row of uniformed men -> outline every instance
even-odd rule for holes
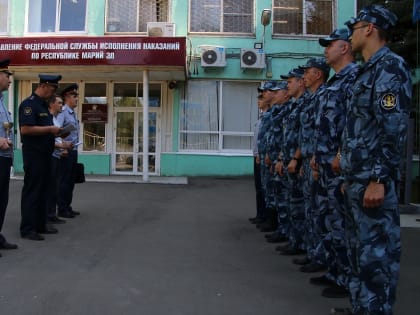
[[[286,81],[268,81],[259,90],[258,105],[262,112],[257,128],[258,132],[255,165],[261,176],[261,190],[257,190],[257,217],[250,220],[263,231],[276,231],[266,236],[269,242],[288,242],[275,248],[285,255],[306,254],[304,258],[297,258],[292,261],[300,266],[302,272],[326,271],[322,276],[310,278],[312,284],[328,286],[321,293],[327,297],[344,297],[350,295],[352,309],[333,308],[331,314],[392,314],[399,269],[400,249],[400,237],[398,203],[395,184],[399,177],[399,167],[406,137],[411,91],[410,75],[405,62],[386,47],[389,32],[397,21],[396,16],[383,6],[373,5],[362,9],[357,17],[347,22],[347,28],[337,29],[327,37],[318,40],[325,49],[325,58],[313,58],[303,65],[280,77]],[[362,54],[365,63],[361,68],[352,61],[355,51]],[[336,73],[326,83],[330,70],[330,65]]]
[[[77,144],[79,140],[79,130],[78,121],[73,108],[77,107],[78,87],[75,83],[63,88],[59,97],[56,93],[61,75],[39,75],[40,81],[32,95],[25,99],[19,107],[19,124],[21,136],[24,177],[21,202],[21,216],[20,233],[22,238],[39,241],[45,238],[40,234],[55,234],[59,231],[51,224],[60,224],[66,222],[58,217],[73,218],[80,213],[71,208],[74,187],[73,174],[74,167],[77,161]],[[0,166],[0,232],[3,225],[8,201],[10,174],[10,169],[13,163],[13,125],[11,117],[0,97],[0,117],[3,128],[0,128],[0,158],[2,162]],[[6,91],[9,87],[11,73],[8,69],[10,59],[0,61],[0,92]],[[4,236],[0,233],[0,249],[17,249],[17,245],[8,242]]]

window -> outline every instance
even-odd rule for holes
[[[29,0],[28,17],[28,32],[33,32],[37,33],[46,32],[78,32],[85,31],[86,17],[86,0]]]
[[[83,151],[87,151],[106,152],[106,135],[105,130],[106,124],[103,122],[85,122],[83,125]],[[107,104],[106,87],[106,83],[85,83],[85,96],[83,100],[83,104]],[[83,105],[79,104],[80,108]]]
[[[251,153],[252,145],[253,127],[258,115],[257,102],[257,83],[251,83],[220,81],[189,81],[180,108],[180,136],[179,147],[180,151],[193,151],[234,152]]]
[[[168,0],[127,0],[123,1],[119,0],[108,0],[107,5],[107,23],[106,32],[147,32],[147,22],[168,22],[168,17],[169,11],[168,4]]]
[[[329,35],[333,28],[335,15],[335,0],[274,0],[273,3],[273,19],[272,17],[273,31],[273,35]]]
[[[7,33],[8,31],[8,13],[9,11],[8,0],[0,0],[0,33]]]
[[[190,32],[206,32],[229,33],[241,33],[252,34],[254,31],[254,0],[248,0],[237,1],[231,0],[191,0],[190,5]]]

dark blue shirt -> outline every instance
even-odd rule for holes
[[[49,113],[47,102],[36,94],[34,92],[30,97],[26,98],[19,106],[19,122],[20,126],[49,126],[53,125],[53,116]],[[51,154],[54,148],[54,135],[50,134],[36,135],[21,135],[22,147],[23,150],[28,150]]]

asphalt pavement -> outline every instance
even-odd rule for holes
[[[309,278],[315,274],[303,274],[291,262],[291,257],[279,255],[274,249],[275,245],[267,243],[262,234],[247,219],[255,214],[255,199],[253,182],[250,177],[232,178],[191,178],[178,184],[90,182],[76,185],[73,207],[82,214],[58,227],[59,235],[46,235],[46,241],[22,240],[19,235],[21,180],[11,180],[9,206],[3,231],[8,240],[19,245],[19,250],[1,251],[0,266],[0,315],[97,315],[101,314],[150,315],[327,315],[332,306],[348,306],[348,299],[328,299],[320,296],[321,288],[309,284]],[[410,222],[402,230],[402,263],[395,315],[420,315],[420,222],[414,221],[420,214],[404,215],[404,222]]]

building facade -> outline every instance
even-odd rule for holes
[[[58,73],[64,76],[60,86],[72,83],[79,84],[78,117],[80,121],[82,143],[78,148],[80,161],[84,163],[86,173],[105,175],[142,175],[145,167],[150,175],[163,176],[252,175],[252,154],[251,147],[254,123],[258,114],[256,105],[257,87],[263,80],[276,80],[292,68],[305,63],[308,58],[322,55],[323,51],[318,42],[318,38],[343,25],[356,12],[356,1],[336,0],[89,0],[0,0],[0,58],[12,58],[11,68],[14,72],[12,86],[4,98],[17,123],[17,109],[21,101],[31,94],[38,81],[38,73]],[[23,172],[18,127],[15,123],[15,172]]]

